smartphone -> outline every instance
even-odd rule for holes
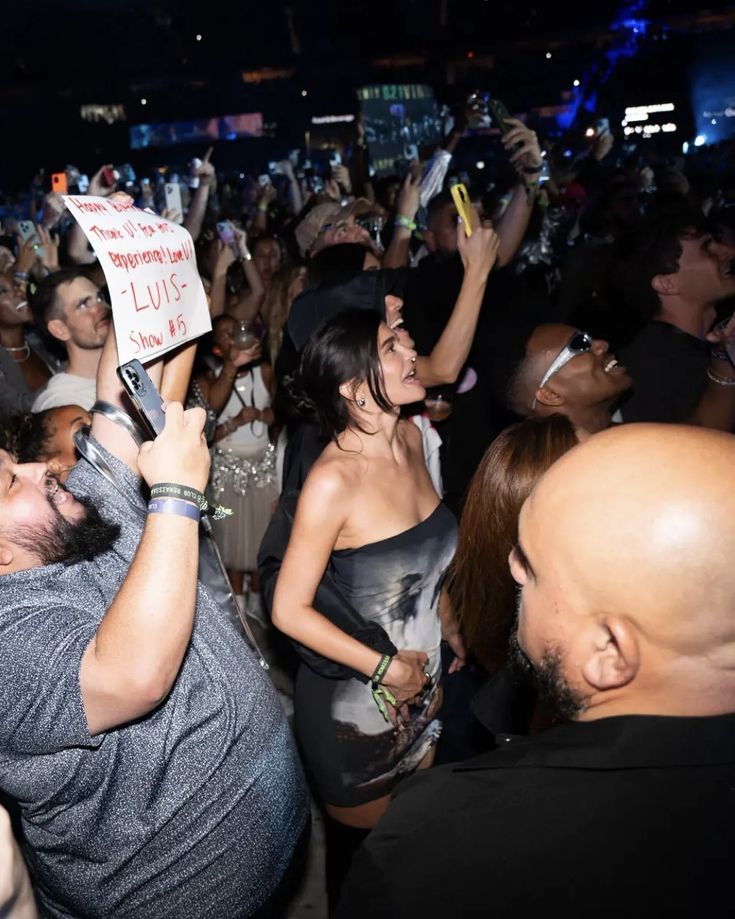
[[[466,237],[471,236],[473,229],[472,222],[473,218],[470,198],[465,184],[458,183],[450,188],[451,194],[459,215],[462,219],[464,229]]]
[[[68,191],[68,182],[66,172],[60,172],[51,174],[51,185],[52,191],[62,194],[66,194]]]
[[[610,132],[610,124],[608,118],[600,118],[596,123],[596,132],[597,136]]]
[[[149,433],[155,437],[163,431],[165,423],[165,417],[162,400],[152,381],[141,363],[134,359],[118,367],[117,373],[125,389],[145,423]]]
[[[133,184],[136,180],[136,174],[131,164],[127,163],[118,167],[117,171],[122,181],[127,185]]]
[[[495,125],[499,130],[502,137],[512,129],[511,125],[507,124],[507,119],[511,117],[510,113],[505,105],[502,101],[495,99],[488,99],[486,104]]]
[[[278,161],[270,161],[268,164],[268,171],[271,176],[279,172],[278,165]]]
[[[271,184],[271,180],[269,174],[262,174],[258,176],[258,183],[260,187],[265,187]]]
[[[35,251],[39,257],[43,257],[45,251],[41,243],[37,228],[33,221],[26,220],[18,222],[18,233],[25,244],[29,242],[36,247]]]
[[[77,181],[77,186],[80,193],[84,194],[88,191],[89,185],[89,179],[88,175],[84,174],[80,174]]]
[[[297,147],[296,149],[291,150],[289,154],[289,158],[293,166],[297,167],[300,155],[300,151]]]
[[[330,155],[329,161],[329,165],[332,167],[338,166],[342,164],[342,160],[340,152],[335,152]]]
[[[408,144],[404,146],[404,151],[403,153],[404,159],[410,163],[414,161],[419,159],[419,153],[418,148],[416,144]]]
[[[216,224],[218,234],[222,242],[229,246],[234,247],[236,243],[236,238],[233,226],[230,221],[221,221]]]
[[[107,187],[113,187],[120,181],[120,174],[113,166],[105,166],[102,171],[102,180]]]
[[[167,210],[178,213],[176,223],[183,223],[183,215],[184,211],[182,201],[180,184],[177,182],[169,182],[165,184],[165,206]]]

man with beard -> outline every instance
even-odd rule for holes
[[[209,455],[203,435],[204,413],[172,401],[167,406],[165,431],[138,449],[128,432],[102,415],[95,414],[91,438],[97,469],[85,461],[70,472],[68,490],[49,477],[45,464],[18,464],[8,451],[0,451],[0,681],[3,687],[0,721],[0,789],[19,803],[31,875],[45,916],[155,917],[280,915],[290,867],[309,815],[305,786],[288,727],[273,687],[232,622],[197,579],[199,510],[195,503],[145,500],[143,484],[171,483],[201,491],[207,482]],[[113,335],[100,362],[98,396],[121,406]]]
[[[365,843],[345,884],[337,918],[398,917],[585,915],[720,915],[731,897],[729,873],[735,846],[735,622],[732,600],[735,590],[732,471],[735,460],[735,438],[723,433],[681,426],[634,425],[605,430],[563,456],[539,482],[521,511],[518,544],[511,554],[511,570],[520,588],[516,655],[536,674],[543,697],[566,721],[530,738],[510,739],[501,748],[460,765],[432,770],[402,785],[384,818]]]

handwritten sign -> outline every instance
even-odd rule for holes
[[[212,328],[204,290],[197,270],[192,238],[185,228],[127,203],[97,196],[63,196],[67,207],[78,222],[97,255],[107,281],[114,318],[120,363],[136,358],[145,362],[202,335]]]

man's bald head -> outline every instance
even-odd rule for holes
[[[536,668],[552,665],[588,719],[621,713],[688,715],[704,715],[735,711],[735,488],[735,436],[686,426],[629,425],[598,434],[564,456],[545,475],[524,506],[519,523],[519,548],[510,559],[514,577],[523,585],[518,634],[520,645]]]
[[[609,409],[631,385],[631,379],[615,359],[606,341],[588,338],[592,345],[587,350],[573,355],[541,386],[542,381],[556,359],[579,334],[579,329],[560,323],[546,323],[536,327],[528,338],[524,357],[513,373],[508,388],[509,406],[520,416],[560,414],[568,415],[576,425],[595,431],[608,426],[610,418]]]

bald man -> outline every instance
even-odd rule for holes
[[[735,850],[735,563],[735,438],[726,434],[682,426],[629,425],[602,432],[562,457],[541,480],[522,509],[518,544],[511,556],[511,570],[520,587],[517,654],[523,668],[535,673],[542,694],[565,721],[534,737],[512,740],[495,751],[459,765],[430,770],[401,786],[387,813],[360,852],[344,887],[337,919],[417,917],[622,916],[711,916],[732,914],[730,873]]]
[[[594,339],[586,333],[564,324],[548,323],[535,327],[526,344],[525,354],[513,372],[508,388],[509,407],[522,417],[533,416],[542,417],[557,413],[567,415],[577,428],[590,433],[595,433],[608,427],[617,404],[632,385],[632,380],[604,340]]]

